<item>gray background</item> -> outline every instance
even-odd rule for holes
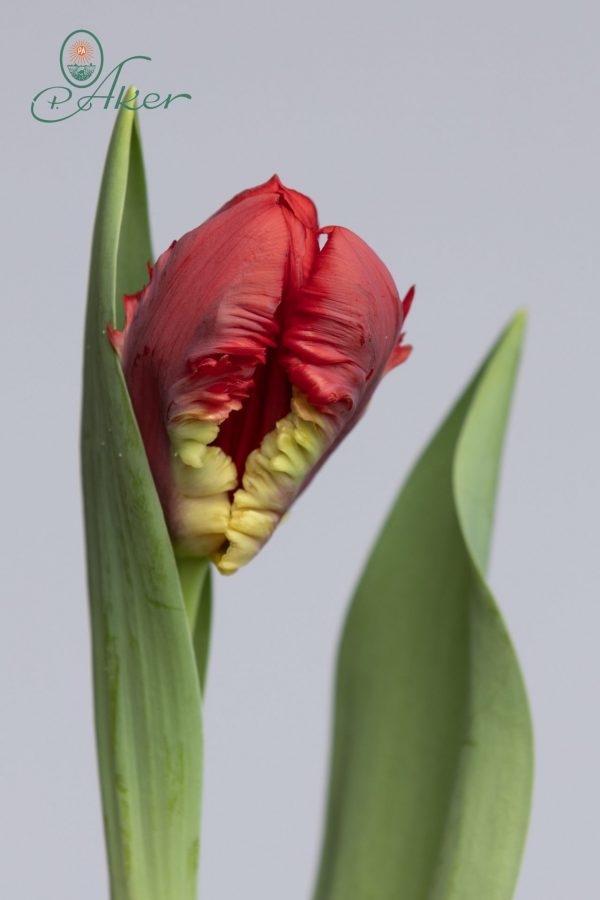
[[[504,464],[491,579],[522,661],[536,723],[537,775],[532,821],[518,900],[566,900],[599,896],[598,655],[599,610],[597,363],[599,326],[599,23],[596,2],[318,2],[98,3],[94,13],[74,4],[37,2],[3,9],[2,50],[2,445],[2,626],[0,633],[1,754],[0,896],[20,899],[105,900],[107,889],[95,764],[77,448],[84,302],[93,211],[113,115],[99,110],[58,125],[39,125],[29,115],[30,100],[41,87],[59,82],[58,49],[69,30],[90,27],[102,40],[108,63],[142,52],[154,61],[132,65],[128,76],[147,91],[188,90],[194,101],[142,116],[155,247],[158,252],[236,192],[273,173],[315,198],[323,223],[341,223],[359,232],[386,261],[402,290],[417,282],[417,299],[407,327],[415,355],[383,383],[364,422],[328,464],[269,546],[251,566],[230,580],[218,579],[216,619],[206,709],[207,756],[202,849],[202,896],[210,900],[308,898],[316,862],[325,782],[334,650],[350,591],[387,506],[419,450],[487,347],[517,307],[530,309],[530,328]]]

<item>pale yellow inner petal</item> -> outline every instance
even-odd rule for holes
[[[209,555],[223,574],[231,574],[254,557],[268,539],[298,493],[306,477],[333,440],[333,430],[330,420],[311,406],[303,396],[294,391],[290,411],[263,440],[260,446],[248,456],[242,479],[242,486],[238,488],[236,467],[230,457],[217,447],[209,446],[218,436],[218,425],[189,418],[174,424],[170,432],[174,455],[174,479],[181,500],[178,505],[175,536],[178,552],[195,555]]]
[[[217,424],[188,419],[176,422],[170,430],[171,443],[173,450],[173,476],[178,497],[174,512],[175,520],[173,524],[175,542],[178,554],[195,556],[209,556],[222,545],[224,533],[229,521],[231,505],[230,494],[236,487],[238,482],[236,468],[231,458],[219,448],[207,445],[219,435]]]

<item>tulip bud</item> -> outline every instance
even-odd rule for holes
[[[137,295],[125,298],[126,321],[123,331],[108,330],[119,356],[176,553],[182,556],[210,556],[223,574],[232,573],[253,558],[272,534],[278,522],[327,457],[358,420],[383,373],[406,359],[411,349],[402,344],[402,326],[413,298],[413,288],[401,303],[390,273],[370,248],[351,231],[337,226],[319,229],[315,207],[308,197],[289,189],[274,176],[267,183],[237,195],[206,222],[176,241],[158,258],[147,286]],[[326,237],[320,250],[318,236]]]

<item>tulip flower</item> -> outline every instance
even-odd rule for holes
[[[206,222],[171,244],[150,270],[150,282],[135,296],[125,297],[126,322],[122,331],[109,329],[109,337],[118,353],[175,550],[181,556],[210,556],[223,574],[230,574],[253,558],[272,534],[285,512],[335,447],[357,422],[382,375],[407,358],[411,348],[404,345],[402,327],[413,298],[413,289],[401,300],[388,269],[357,235],[339,226],[319,228],[315,206],[307,196],[287,188],[274,176],[266,183],[237,195]]]

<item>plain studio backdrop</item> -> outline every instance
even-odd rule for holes
[[[155,252],[197,224],[236,192],[276,173],[316,201],[322,222],[349,226],[370,243],[390,268],[402,293],[416,281],[416,302],[407,324],[413,358],[385,379],[362,423],[328,463],[259,559],[231,579],[216,578],[216,611],[206,707],[206,761],[200,891],[206,899],[309,900],[317,860],[327,768],[334,652],[350,593],[382,519],[412,462],[487,348],[516,309],[525,305],[531,317],[504,462],[490,580],[522,661],[536,725],[537,773],[530,833],[517,895],[520,900],[566,900],[598,897],[600,727],[598,723],[599,652],[598,431],[600,76],[598,6],[591,2],[354,2],[350,0],[165,3],[44,4],[39,2],[4,7],[2,34],[2,353],[2,537],[0,896],[17,900],[107,900],[107,883],[95,756],[78,455],[83,318],[93,215],[114,112],[97,109],[59,124],[41,125],[29,114],[32,97],[44,87],[62,83],[58,60],[61,43],[73,29],[88,28],[101,39],[108,64],[141,53],[153,60],[129,64],[126,77],[147,91],[188,91],[194,99],[141,115]]]

